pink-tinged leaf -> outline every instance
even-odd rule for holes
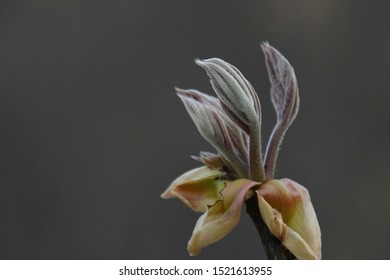
[[[288,129],[296,117],[299,110],[299,103],[300,103],[298,86],[296,76],[293,68],[286,58],[277,50],[265,42],[261,46],[264,51],[269,78],[271,85],[271,99],[277,115],[277,122],[272,132],[266,149],[265,156],[266,175],[269,180],[274,177],[276,162],[281,144]]]
[[[218,170],[209,168],[205,166],[191,170],[185,173],[172,182],[165,192],[160,196],[163,198],[177,198],[193,210],[197,212],[207,212],[208,206],[213,205],[222,198],[221,192],[224,187],[224,182],[220,180],[221,172]]]
[[[299,109],[299,100],[298,87],[294,69],[285,57],[277,50],[266,42],[261,45],[264,52],[266,60],[266,64],[271,84],[271,99],[277,114],[278,122],[285,122],[290,124],[295,118]]]
[[[200,66],[205,69],[212,85],[222,104],[224,104],[223,108],[227,109],[228,116],[235,116],[231,119],[234,121],[238,120],[237,125],[241,126],[242,122],[247,127],[252,121],[260,121],[261,117],[260,107],[260,103],[257,95],[253,88],[236,67],[218,58],[210,58],[212,59],[200,60],[196,60],[196,63]]]
[[[262,185],[256,190],[258,199],[261,216],[273,235],[278,238],[285,247],[299,259],[321,259],[321,233],[317,218],[307,189],[292,180],[284,179],[280,180],[271,180]]]
[[[214,99],[194,90],[184,90],[178,89],[178,95],[182,101],[200,133],[226,160],[235,173],[240,177],[246,176],[246,169],[245,164],[242,160],[245,156],[245,147],[241,137],[242,135],[240,129],[228,118]]]
[[[218,241],[228,234],[238,223],[241,215],[241,211],[245,196],[249,189],[259,184],[258,183],[247,179],[242,179],[234,181],[225,181],[225,187],[222,191],[223,199],[218,201],[205,212],[198,220],[195,227],[191,238],[188,244],[188,250],[191,256],[199,254],[202,248],[203,248]]]

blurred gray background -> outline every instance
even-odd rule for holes
[[[327,1],[297,0],[282,1],[176,0],[152,1],[148,0],[78,1],[2,1],[0,8],[0,259],[188,259],[186,245],[199,215],[175,200],[160,200],[160,195],[175,177],[199,165],[188,156],[212,149],[200,136],[180,101],[174,94],[174,86],[197,89],[212,94],[205,72],[193,63],[194,58],[220,57],[238,67],[259,93],[263,108],[263,138],[265,143],[275,121],[275,114],[270,102],[268,77],[259,43],[267,40],[287,57],[295,68],[300,88],[301,111],[286,137],[279,159],[277,177],[294,179],[309,189],[323,233],[323,259],[390,259],[389,167],[390,155],[389,69],[390,65],[390,5],[388,1],[331,0]],[[252,222],[244,212],[238,227],[223,240],[203,250],[197,259],[249,259],[266,258]]]

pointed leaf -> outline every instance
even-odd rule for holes
[[[297,82],[294,70],[286,58],[278,51],[267,43],[263,43],[261,46],[265,55],[266,63],[267,68],[271,85],[271,99],[277,115],[277,123],[272,132],[266,148],[265,159],[265,163],[266,175],[268,179],[273,178],[274,174],[279,150],[285,134],[291,124],[294,120],[299,110],[299,98]]]
[[[299,109],[299,98],[297,82],[294,70],[286,58],[278,51],[267,43],[263,43],[261,46],[265,55],[267,68],[271,85],[271,99],[277,114],[278,122],[282,121],[290,124],[295,118]]]
[[[222,107],[226,113],[236,125],[242,128],[250,137],[248,155],[244,156],[248,159],[245,165],[247,172],[247,177],[239,176],[242,178],[250,178],[257,181],[264,181],[264,171],[261,148],[261,120],[260,103],[257,95],[250,84],[236,68],[223,60],[216,58],[212,58],[203,61],[199,60],[195,62],[200,66],[205,69],[212,85],[221,102]]]

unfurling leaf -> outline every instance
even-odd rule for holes
[[[200,133],[227,161],[228,167],[239,176],[246,176],[246,149],[242,131],[223,113],[218,101],[211,97],[194,90],[178,90],[177,94],[184,104],[190,116],[194,122]]]
[[[222,104],[222,107],[230,118],[235,122],[243,129],[248,132],[250,126],[254,123],[258,124],[261,118],[260,103],[258,96],[249,82],[244,77],[237,68],[222,60],[217,58],[212,58],[205,60],[197,60],[196,63],[200,66],[205,69],[212,85]]]
[[[241,159],[245,162],[247,161],[247,144],[249,140],[248,135],[241,130],[239,126],[229,118],[223,108],[222,109],[223,104],[221,104],[220,100],[214,97],[207,95],[196,90],[191,89],[185,90],[177,88],[176,89],[178,96],[183,96],[187,97],[212,108],[218,116],[226,127],[228,136],[231,140],[233,144],[233,149],[235,153]]]
[[[267,43],[263,43],[261,46],[265,55],[267,68],[271,85],[271,99],[277,115],[278,122],[284,122],[290,124],[295,118],[299,109],[299,98],[297,82],[294,70],[286,58],[278,51]]]
[[[299,96],[297,82],[294,69],[283,55],[267,43],[263,43],[261,46],[264,51],[269,78],[271,85],[271,99],[277,115],[277,122],[271,134],[267,147],[265,155],[265,166],[267,179],[272,179],[274,175],[278,153],[286,131],[294,120],[299,110]]]
[[[260,102],[258,96],[250,84],[238,70],[238,69],[223,60],[215,58],[204,60],[197,60],[196,63],[200,66],[205,69],[207,74],[214,89],[220,100],[221,105],[227,116],[229,116],[233,122],[249,135],[249,143],[248,160],[246,166],[249,167],[248,177],[253,180],[260,181],[264,181],[264,171],[262,159],[261,144],[261,113]]]

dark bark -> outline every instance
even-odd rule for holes
[[[271,260],[295,260],[297,259],[288,249],[284,247],[278,239],[272,235],[268,228],[263,220],[259,211],[257,198],[258,197],[254,196],[246,201],[246,210],[248,214],[249,214],[257,229],[267,256]]]

